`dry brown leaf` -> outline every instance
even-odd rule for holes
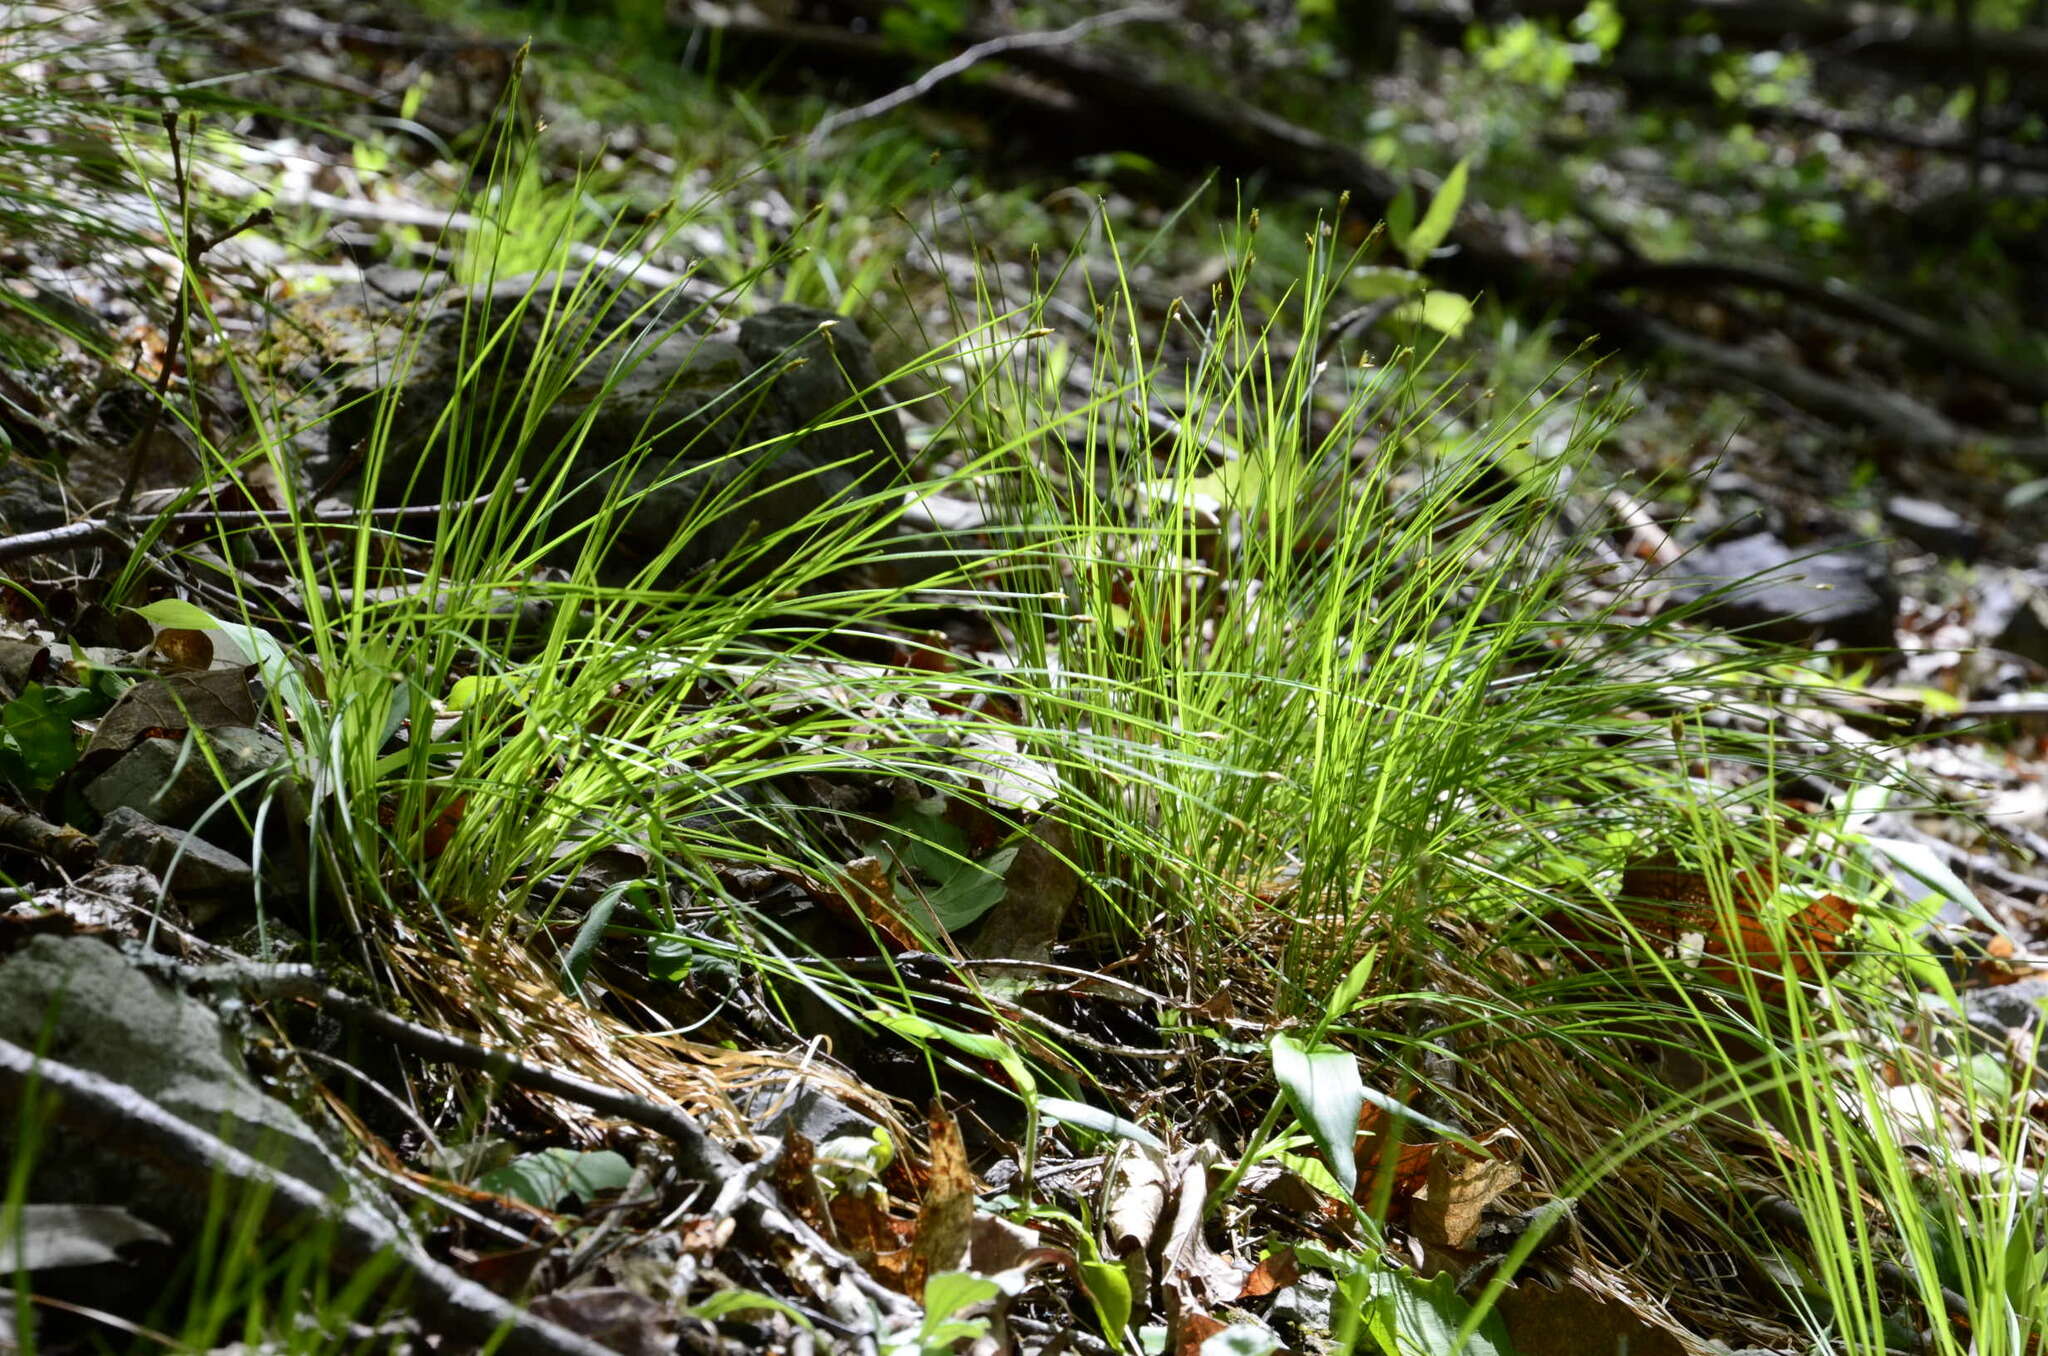
[[[1243,1286],[1244,1269],[1209,1246],[1204,1232],[1209,1168],[1220,1156],[1214,1145],[1205,1144],[1182,1151],[1169,1168],[1175,1208],[1161,1255],[1161,1286],[1184,1290],[1200,1309],[1234,1300]]]
[[[827,911],[872,934],[888,950],[894,953],[920,950],[920,945],[897,916],[892,876],[888,864],[876,857],[864,856],[847,863],[843,869],[844,891],[836,889],[830,884],[805,880],[806,892]]]
[[[1292,1285],[1299,1279],[1300,1271],[1292,1248],[1281,1248],[1262,1259],[1246,1279],[1238,1296],[1238,1300],[1261,1297]]]
[[[153,732],[175,736],[191,729],[206,730],[228,727],[253,727],[258,715],[245,670],[235,669],[183,674],[170,674],[141,682],[122,693],[100,721],[85,751],[86,756],[105,750],[122,753]]]
[[[919,1209],[911,1266],[909,1294],[921,1300],[925,1283],[931,1276],[960,1268],[967,1258],[972,1241],[977,1186],[969,1165],[957,1121],[935,1100],[928,1110],[929,1164],[924,1196]]]
[[[1476,1157],[1454,1144],[1442,1144],[1430,1161],[1425,1189],[1411,1205],[1410,1223],[1415,1233],[1430,1245],[1468,1249],[1478,1233],[1485,1208],[1522,1179],[1521,1168],[1505,1157]]]
[[[1167,1198],[1167,1171],[1163,1154],[1157,1149],[1132,1143],[1118,1161],[1110,1187],[1104,1225],[1105,1254],[1117,1258],[1148,1252],[1164,1215]]]
[[[1704,871],[1684,868],[1665,855],[1625,868],[1618,891],[1617,911],[1648,940],[1674,954],[1698,946],[1700,974],[1733,987],[1750,971],[1759,990],[1768,995],[1782,990],[1782,973],[1812,978],[1817,968],[1831,969],[1844,960],[1844,946],[1856,920],[1859,906],[1830,892],[1775,926],[1766,916],[1779,884],[1771,864],[1728,871],[1725,904],[1717,903],[1713,879]]]
[[[204,631],[182,628],[167,628],[157,633],[153,647],[168,663],[172,672],[202,672],[210,669],[214,656],[214,647],[211,639]]]
[[[1388,1150],[1388,1141],[1405,1129],[1405,1122],[1389,1127],[1390,1116],[1377,1106],[1368,1103],[1361,1110],[1354,1150],[1360,1192],[1377,1190],[1381,1174],[1389,1169],[1382,1166],[1382,1157]],[[1394,1147],[1390,1202],[1398,1207],[1423,1190],[1439,1141],[1413,1141],[1400,1137]]]
[[[974,957],[1041,961],[1049,958],[1079,892],[1082,879],[1068,862],[1075,850],[1071,833],[1062,822],[1044,818],[1021,843],[1005,874],[1003,897],[960,943],[967,954]]]
[[[809,1137],[798,1131],[790,1131],[785,1136],[781,1153],[776,1158],[772,1172],[772,1182],[781,1200],[806,1223],[828,1237],[833,1235],[815,1173],[815,1145]]]

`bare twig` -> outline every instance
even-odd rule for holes
[[[1179,17],[1174,9],[1156,5],[1138,5],[1085,18],[1064,28],[1048,32],[1006,33],[975,44],[952,58],[933,67],[910,84],[856,107],[839,111],[821,120],[808,136],[805,146],[814,153],[834,134],[855,123],[874,118],[921,97],[939,84],[985,61],[1016,51],[1068,45],[1096,31],[1133,22],[1174,20]]]
[[[39,531],[0,538],[0,562],[47,554],[55,551],[124,541],[128,532],[160,522],[167,526],[236,526],[283,523],[345,524],[363,521],[396,521],[485,507],[501,494],[524,495],[531,489],[527,482],[519,479],[509,488],[462,501],[365,509],[345,508],[307,510],[191,510],[158,517],[117,513]]]
[[[405,1290],[427,1327],[465,1344],[488,1345],[511,1356],[609,1356],[606,1347],[532,1315],[430,1258],[389,1223],[361,1207],[337,1207],[314,1188],[185,1121],[133,1089],[89,1071],[38,1057],[28,1050],[0,1038],[0,1101],[19,1106],[32,1090],[54,1100],[53,1119],[73,1137],[119,1147],[123,1156],[144,1162],[201,1210],[222,1183],[232,1183],[261,1204],[267,1232],[300,1235],[325,1231],[325,1259],[338,1270],[358,1269],[388,1258],[394,1285]]]

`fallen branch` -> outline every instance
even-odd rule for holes
[[[679,1168],[696,1180],[721,1186],[746,1181],[750,1170],[681,1108],[665,1106],[514,1055],[399,1018],[364,1000],[324,986],[309,966],[236,965],[204,968],[179,966],[177,972],[190,983],[228,985],[251,995],[305,1000],[362,1032],[423,1058],[484,1072],[513,1085],[565,1100],[657,1133],[676,1147]],[[783,1210],[764,1185],[753,1184],[732,1212],[739,1227],[784,1258],[797,1249],[821,1261],[883,1318],[908,1323],[916,1314],[906,1297],[885,1288],[809,1226]]]
[[[1069,45],[1093,32],[1130,22],[1175,20],[1181,17],[1175,9],[1154,5],[1140,5],[1088,17],[1059,30],[1048,32],[1013,32],[986,39],[930,69],[912,83],[859,106],[823,117],[807,138],[806,147],[815,154],[833,134],[853,124],[879,116],[922,97],[940,83],[991,59],[1030,48]]]
[[[0,843],[41,856],[74,875],[90,868],[97,856],[97,847],[93,839],[72,827],[55,825],[29,811],[15,810],[0,803]]]
[[[1640,347],[1659,349],[1682,360],[1690,370],[1733,384],[1762,390],[1838,426],[1869,429],[1907,448],[1945,453],[1970,445],[2023,462],[2048,465],[2048,438],[2014,438],[1959,426],[1938,411],[1897,390],[1839,382],[1805,367],[1744,348],[1717,343],[1670,324],[1611,303],[1598,313],[1607,323],[1598,327],[1606,337],[1632,340]]]
[[[0,1101],[21,1107],[32,1092],[53,1102],[49,1115],[58,1127],[80,1139],[117,1147],[122,1156],[146,1163],[161,1180],[183,1194],[200,1216],[224,1184],[261,1205],[266,1235],[321,1236],[324,1260],[339,1274],[389,1261],[394,1288],[402,1288],[427,1328],[465,1345],[486,1346],[508,1356],[611,1356],[605,1347],[524,1311],[429,1257],[387,1221],[360,1207],[338,1207],[314,1188],[185,1121],[133,1089],[95,1073],[38,1057],[18,1045],[0,1038]]]

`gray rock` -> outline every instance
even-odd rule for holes
[[[116,949],[95,937],[38,936],[0,965],[0,1038],[122,1084],[183,1119],[329,1194],[345,1187],[347,1175],[303,1119],[256,1088],[233,1053],[217,1015],[203,1003],[175,992],[130,964]],[[130,1204],[147,1216],[152,1195],[150,1169],[125,1155],[120,1144],[97,1144],[74,1136],[44,1135],[33,1173],[36,1199]],[[0,1118],[0,1141],[15,1134],[14,1117]]]
[[[2023,979],[2010,985],[1968,990],[1961,995],[1965,1013],[1973,1025],[1994,1026],[2001,1031],[2031,1029],[2042,1021],[2048,998],[2048,979]]]
[[[2022,589],[2018,593],[2009,612],[2004,614],[1998,629],[1989,642],[1991,646],[2042,667],[2048,667],[2048,592],[2040,589]]]
[[[1714,624],[1788,644],[1806,644],[1825,638],[1854,648],[1879,649],[1893,646],[1898,594],[1882,552],[1866,546],[1846,544],[1820,550],[1795,550],[1768,533],[1757,533],[1693,550],[1673,566],[1675,598],[1694,600],[1716,595],[1703,605],[1703,616]]]
[[[58,526],[67,521],[68,513],[58,481],[40,470],[14,460],[0,461],[0,532],[19,533],[42,530]]]
[[[848,1105],[829,1090],[827,1085],[817,1080],[794,1074],[774,1078],[748,1091],[739,1108],[761,1135],[778,1138],[795,1130],[817,1145],[844,1136],[868,1136],[879,1123]]]
[[[157,824],[130,806],[122,805],[108,813],[97,837],[102,861],[146,868],[176,894],[194,923],[202,926],[222,910],[220,896],[245,894],[254,881],[253,869],[247,861],[183,830]]]
[[[1895,496],[1885,501],[1884,512],[1888,525],[1901,536],[1925,549],[1953,559],[1972,562],[1981,553],[1982,537],[1978,529],[1960,514],[1944,505],[1932,501],[1905,496]]]
[[[674,587],[747,542],[774,542],[774,556],[794,556],[802,543],[781,536],[829,504],[883,490],[902,475],[907,461],[899,421],[881,397],[860,395],[877,381],[869,346],[851,323],[821,311],[779,306],[734,326],[702,323],[679,295],[655,299],[590,274],[507,279],[490,288],[448,291],[406,333],[404,300],[367,287],[337,294],[303,317],[328,350],[307,372],[323,372],[327,417],[300,443],[315,481],[357,457],[389,414],[388,439],[378,482],[358,492],[383,503],[439,501],[449,474],[459,495],[517,474],[550,481],[566,465],[553,527],[538,525],[535,541],[588,521],[618,492],[632,503],[603,552],[601,574],[614,583],[650,566],[661,583]],[[476,363],[479,334],[503,333],[485,362]],[[461,428],[436,428],[450,403],[462,406]],[[879,503],[856,516],[871,524],[894,508]],[[581,281],[592,300],[570,307],[567,297]],[[574,559],[581,543],[574,540],[557,549],[557,560]]]
[[[286,762],[286,750],[279,740],[252,728],[228,726],[202,732],[222,773],[218,780],[208,759],[196,750],[187,751],[183,740],[156,736],[139,742],[84,787],[85,800],[104,817],[128,808],[157,823],[187,828],[231,791],[248,806],[260,800],[270,775]]]

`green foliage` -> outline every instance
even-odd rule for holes
[[[1305,1048],[1285,1033],[1275,1033],[1269,1047],[1274,1074],[1291,1110],[1303,1123],[1345,1192],[1355,1191],[1357,1176],[1353,1144],[1366,1098],[1354,1054],[1332,1046]]]
[[[516,1199],[544,1210],[555,1210],[572,1198],[591,1205],[601,1194],[623,1190],[631,1178],[631,1163],[611,1150],[589,1151],[551,1148],[523,1156],[480,1177],[475,1184],[483,1190]]]

